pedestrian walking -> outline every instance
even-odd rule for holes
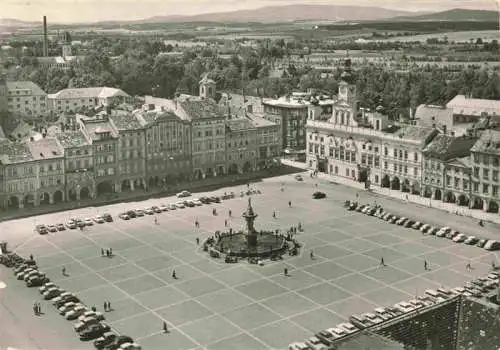
[[[63,265],[62,270],[62,275],[65,276],[66,276],[67,272],[65,267]]]
[[[467,272],[471,272],[472,271],[472,267],[470,261],[468,264],[467,262],[466,269]]]
[[[496,270],[496,265],[494,260],[491,262],[492,270]]]
[[[383,257],[381,257],[380,264],[380,266],[385,267],[386,265]]]
[[[314,253],[312,249],[310,252],[310,256],[311,260],[314,260]]]
[[[30,260],[33,261],[34,259],[34,257],[31,253],[30,255]]]
[[[105,257],[103,256],[105,256],[105,252],[103,248],[101,248],[101,256]]]
[[[168,327],[166,322],[164,320],[163,324],[163,328],[162,326],[164,333],[168,333]]]
[[[177,277],[175,269],[174,269],[172,273],[172,277],[173,279],[177,279]]]
[[[288,204],[290,208],[291,206],[291,201],[288,201]]]
[[[228,215],[229,213],[229,217],[233,216],[232,215],[232,211],[230,209]]]
[[[288,268],[286,266],[284,269],[284,276],[289,276],[288,272]]]
[[[38,304],[34,303],[33,308],[34,315],[38,316],[39,315],[37,305]]]
[[[109,250],[110,254],[110,258],[111,257],[113,256],[113,252],[111,247]]]
[[[107,307],[108,311],[112,311],[112,309],[110,301],[107,301]]]
[[[158,225],[158,219],[155,215],[154,221],[155,225]]]
[[[95,306],[92,306],[91,310],[94,312],[98,311],[97,310]]]
[[[225,227],[229,226],[228,225],[228,222],[226,218],[225,220]]]
[[[276,213],[277,212],[273,211],[273,218],[276,219]]]
[[[199,237],[197,237],[196,240],[197,245],[199,245],[200,241]]]
[[[110,250],[108,249],[106,249],[106,256],[109,257],[110,257]]]
[[[103,308],[104,306],[104,311],[107,312],[109,311],[108,306],[108,302],[106,301],[104,301]]]
[[[424,270],[427,271],[428,271],[428,264],[426,260],[424,260]]]

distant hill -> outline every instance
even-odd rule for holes
[[[253,10],[243,10],[228,12],[223,12],[211,13],[188,16],[172,15],[174,16],[157,16],[146,19],[142,22],[250,22],[282,22],[293,21],[316,20],[347,20],[351,21],[366,20],[378,20],[390,18],[398,16],[411,16],[416,14],[412,12],[393,10],[377,7],[346,6],[328,5],[286,5],[284,6],[271,6],[260,8]]]
[[[496,11],[480,10],[456,9],[446,10],[448,11],[434,13],[415,16],[401,16],[393,18],[392,20],[405,21],[472,21],[499,22],[500,18],[499,16],[499,12]]]
[[[27,22],[15,19],[5,18],[6,19],[0,18],[0,26],[11,27],[31,27],[35,25],[40,25],[41,22],[40,20],[40,23],[34,22]]]

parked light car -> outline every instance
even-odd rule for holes
[[[186,208],[185,207],[185,206],[183,202],[179,202],[175,203],[175,206],[180,209]]]
[[[70,229],[76,229],[77,227],[77,226],[76,222],[73,221],[71,220],[66,223],[66,227],[68,227]]]
[[[407,302],[416,308],[414,309],[418,309],[421,308],[425,306],[425,303],[423,301],[416,299],[412,299]]]
[[[71,301],[78,302],[79,300],[73,293],[67,292],[63,292],[57,297],[52,300],[54,306],[59,307],[63,305],[67,302]]]
[[[40,225],[36,225],[35,229],[40,235],[47,234],[48,232],[48,230],[46,226],[42,224],[38,224]]]
[[[298,174],[293,177],[298,181],[303,181],[303,179],[302,175]]]
[[[366,313],[362,315],[364,316],[369,320],[375,324],[376,324],[380,323],[384,321],[381,317],[373,313]]]
[[[100,312],[90,310],[85,312],[77,318],[79,319],[77,320],[81,321],[87,318],[91,318],[91,317],[96,319],[99,321],[101,321],[105,319],[104,315]]]
[[[443,237],[450,232],[451,232],[451,228],[447,227],[443,227],[436,232],[436,236],[441,237]]]
[[[101,224],[105,222],[103,217],[99,215],[98,215],[94,217],[94,221],[97,223]]]
[[[154,211],[150,208],[147,208],[143,209],[144,213],[148,215],[153,215],[154,213]]]
[[[461,233],[460,232],[455,230],[452,230],[446,234],[446,238],[451,239],[451,240],[457,236],[457,235]]]
[[[121,213],[120,215],[119,213],[119,217],[124,220],[130,220],[130,216],[129,215],[125,213]]]
[[[365,206],[361,211],[361,212],[366,214],[371,208],[369,205]]]
[[[144,210],[140,209],[135,209],[134,212],[137,217],[143,217],[145,215]]]
[[[177,208],[177,206],[176,205],[172,203],[173,204],[169,204],[168,206],[170,211],[171,210],[176,210]]]
[[[169,210],[169,206],[165,205],[160,205],[159,208],[162,212],[165,212]]]
[[[406,221],[402,226],[406,227],[407,228],[413,227],[411,226],[416,222],[410,219]]]
[[[193,199],[192,202],[197,206],[201,206],[204,204],[198,199]]]
[[[86,227],[87,226],[93,226],[93,220],[90,218],[84,218],[83,221]]]
[[[16,274],[16,278],[19,280],[23,280],[25,275],[28,274],[33,271],[35,271],[38,269],[31,267],[29,267],[17,273]]]
[[[397,308],[400,310],[404,313],[410,312],[415,310],[416,308],[415,306],[407,302],[403,302],[405,301],[398,303],[393,306]]]
[[[394,224],[398,223],[396,222],[399,221],[399,217],[395,215],[391,217],[389,221],[389,223]]]
[[[96,319],[92,317],[89,317],[74,324],[74,329],[76,332],[80,332],[84,330],[90,326],[94,324],[101,322]]]
[[[110,331],[110,327],[106,324],[102,323],[96,323],[98,324],[93,324],[89,326],[85,329],[80,332],[80,340],[84,341],[91,340],[95,339],[102,336],[106,332]]]
[[[382,307],[377,307],[379,308],[375,308],[374,311],[376,314],[384,320],[388,320],[394,317],[387,309]]]
[[[344,322],[346,323],[342,323],[338,325],[337,324],[337,328],[343,329],[346,333],[351,334],[356,332],[359,330],[356,326],[349,322]]]
[[[416,221],[412,226],[413,229],[419,230],[424,224],[418,221]]]
[[[405,224],[408,220],[408,218],[404,217],[402,217],[398,220],[397,220],[396,224],[401,226]]]
[[[426,232],[431,235],[436,235],[436,234],[439,230],[440,229],[436,227],[432,227]]]
[[[160,207],[156,206],[152,206],[151,209],[154,213],[162,213],[162,209],[161,211]]]
[[[464,234],[459,234],[455,236],[452,240],[456,243],[460,243],[465,242],[465,241],[467,238],[468,237]]]
[[[58,231],[65,231],[66,229],[67,228],[63,225],[65,224],[59,223],[55,225],[57,226],[56,227]]]
[[[189,191],[184,190],[184,191],[179,192],[177,195],[178,198],[188,197],[192,195],[191,194]]]
[[[45,283],[49,282],[50,280],[49,278],[44,275],[38,275],[40,276],[35,276],[28,278],[27,282],[26,280],[27,287],[37,287],[41,286]]]
[[[328,350],[328,347],[324,344],[321,341],[318,337],[314,336],[312,336],[305,340],[305,342],[309,347],[312,350]]]
[[[77,319],[80,315],[84,314],[88,309],[84,306],[83,305],[76,307],[69,311],[64,315],[67,320],[73,320]]]
[[[363,329],[367,327],[371,326],[375,323],[372,322],[364,316],[360,315],[352,315],[349,317],[349,321],[358,328]]]
[[[59,314],[64,315],[68,312],[79,306],[83,306],[83,304],[76,302],[67,302],[62,306],[58,308],[58,310]]]
[[[24,264],[20,265],[14,269],[14,275],[16,275],[26,270],[27,269],[37,269],[36,265],[30,265],[26,263],[22,263]]]
[[[135,343],[132,343],[128,342],[130,343],[125,343],[121,345],[120,345],[119,349],[122,350],[141,350],[141,346],[139,344]],[[308,350],[310,349],[305,348]]]
[[[420,228],[419,230],[424,233],[427,233],[431,228],[432,227],[428,224],[423,224]]]
[[[51,225],[47,225],[47,229],[48,231],[53,233],[58,231],[56,226],[52,224]]]
[[[484,246],[484,249],[487,250],[492,251],[499,250],[500,248],[500,242],[499,242],[495,240],[488,240]]]
[[[106,223],[107,222],[113,222],[113,218],[112,218],[111,214],[107,213],[104,213],[102,216]]]
[[[481,239],[477,242],[476,246],[482,248],[484,247],[487,242],[487,240],[485,239]]]
[[[57,288],[57,284],[56,286],[55,283],[51,282],[48,282],[46,283],[40,287],[39,286],[39,291],[42,296],[44,292],[52,288]]]
[[[132,338],[128,336],[121,335],[117,337],[116,337],[115,341],[111,344],[106,347],[106,349],[113,350],[118,350],[122,344],[130,343],[134,343],[134,342]]]
[[[303,342],[295,342],[290,344],[289,343],[288,350],[310,350],[309,346]]]

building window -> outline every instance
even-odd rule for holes
[[[415,167],[413,169],[413,176],[416,177],[418,176],[418,169],[419,168]]]
[[[492,173],[492,180],[494,181],[498,181],[499,177],[498,174],[499,176],[499,171],[497,170],[493,170]]]
[[[388,156],[388,147],[384,147],[384,156]]]
[[[374,180],[375,178],[375,183],[379,183],[379,176],[377,175],[375,175]]]
[[[485,155],[487,154],[483,155],[483,164],[485,165],[489,165],[489,155]]]
[[[349,169],[346,169],[346,176],[349,177]]]
[[[474,163],[479,163],[479,155],[477,154],[473,154],[473,159]]]
[[[478,167],[474,167],[473,172],[473,176],[477,178],[479,178],[479,169]]]
[[[479,192],[479,184],[478,182],[474,182],[473,185],[473,190],[475,193]]]
[[[489,185],[487,184],[483,184],[483,194],[488,194],[489,192]]]
[[[498,195],[498,187],[497,185],[493,185],[492,188],[492,195],[493,197],[497,197]]]
[[[404,167],[404,174],[406,175],[408,173],[408,169],[406,165]]]
[[[417,162],[418,162],[418,154],[416,151],[414,154],[414,161]]]
[[[450,186],[451,182],[451,178],[448,174],[446,177],[446,186]]]
[[[408,151],[405,150],[404,153],[404,159],[407,160],[408,158]]]
[[[374,159],[374,167],[379,168],[380,166],[380,160],[379,156],[376,156]]]
[[[388,168],[388,162],[386,161],[384,161],[384,169],[387,170]]]
[[[483,169],[483,179],[488,180],[489,178],[489,170],[487,169]]]
[[[468,189],[468,180],[463,180],[463,189],[466,190]]]

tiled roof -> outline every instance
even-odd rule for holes
[[[470,154],[470,151],[475,142],[476,142],[477,138],[465,137],[456,137],[449,135],[440,134],[435,137],[432,142],[427,145],[423,151],[423,154],[428,157],[437,158],[443,160],[448,160],[453,158],[457,158],[464,157]]]
[[[156,111],[152,110],[154,111],[138,111],[134,114],[142,126],[145,126],[164,119],[165,120],[170,120],[168,119],[181,121],[182,119],[174,113],[166,111]]]
[[[224,116],[224,112],[222,108],[214,101],[210,99],[201,99],[193,100],[189,99],[184,101],[180,101],[179,104],[186,114],[191,120],[203,119],[216,118],[220,118]]]
[[[452,166],[469,168],[473,165],[471,165],[470,157],[468,156],[464,157],[450,159],[447,164]]]
[[[134,114],[129,112],[123,111],[114,111],[110,118],[114,125],[118,130],[134,130],[141,129],[142,125],[134,115]]]
[[[474,145],[471,150],[473,152],[488,153],[493,154],[500,155],[500,131],[492,130],[487,130],[482,133],[480,137]]]
[[[117,96],[128,97],[130,96],[120,89],[113,88],[107,87],[92,87],[88,88],[72,88],[64,89],[54,94],[50,95],[51,98],[58,99],[64,99],[87,98],[107,98]]]
[[[36,141],[31,141],[27,143],[30,150],[33,158],[37,160],[49,159],[60,158],[64,156],[64,150],[58,142],[56,138],[43,138]]]
[[[232,131],[254,130],[255,130],[255,127],[252,122],[248,119],[243,117],[244,118],[239,118],[227,120],[226,122],[226,126]]]
[[[92,140],[97,140],[96,134],[99,133],[110,132],[113,137],[117,137],[118,135],[113,129],[109,122],[106,120],[101,120],[97,121],[91,120],[82,120],[85,128],[87,132]]]
[[[408,125],[398,130],[395,134],[403,139],[407,139],[414,140],[424,141],[437,132],[434,128],[417,126],[412,125]]]
[[[88,146],[89,144],[88,140],[86,138],[81,130],[76,130],[78,131],[67,131],[63,133],[61,133],[56,136],[60,143],[64,148],[72,148]]]
[[[40,96],[47,96],[46,92],[41,89],[38,85],[30,81],[7,81],[6,84],[7,88],[9,91],[20,90],[31,90],[31,95]]]
[[[452,109],[454,114],[458,114],[474,116],[481,116],[482,113],[486,113],[490,115],[495,115],[500,116],[500,101],[496,100],[479,99],[471,98],[467,98],[463,95],[457,95],[451,100],[447,104],[448,108]]]
[[[0,163],[5,165],[9,164],[22,163],[27,162],[33,160],[32,155],[27,145],[24,143],[13,142],[8,140],[0,140]]]

